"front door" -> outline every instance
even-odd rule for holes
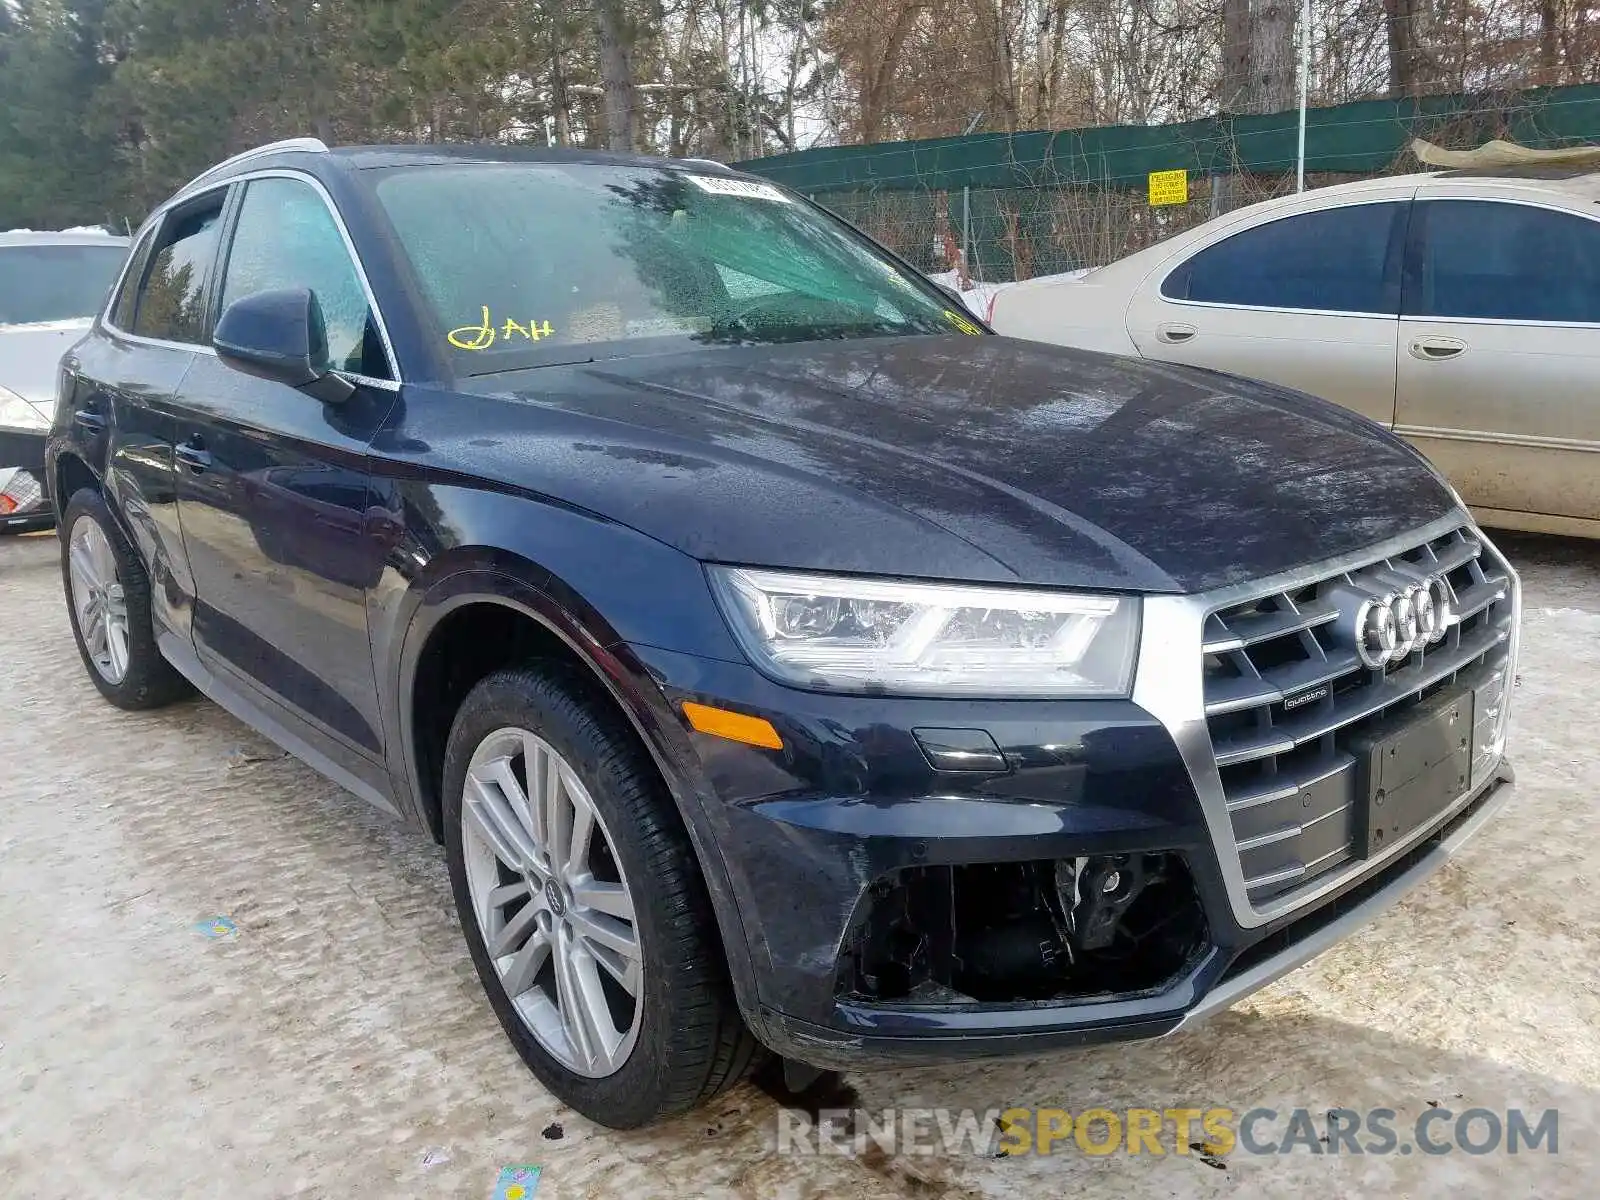
[[[1600,220],[1568,211],[1509,201],[1419,198],[1401,323],[1396,430],[1421,448],[1490,524],[1497,513],[1600,519]]]
[[[369,492],[368,445],[396,398],[365,290],[323,193],[306,178],[285,176],[256,178],[246,183],[225,259],[217,312],[245,295],[287,287],[310,287],[324,315],[331,364],[358,384],[355,394],[340,405],[326,404],[298,390],[236,371],[211,354],[200,356],[182,385],[176,447],[181,525],[196,588],[194,631],[197,650],[209,668],[264,693],[280,718],[287,712],[320,749],[362,778],[384,779],[368,767],[382,759],[381,724],[366,622],[365,593],[376,581],[382,558],[361,532]]]
[[[1128,309],[1128,332],[1144,357],[1202,366],[1299,389],[1353,410],[1387,426],[1394,420],[1396,328],[1399,309],[1401,257],[1408,204],[1404,199],[1343,205],[1274,219],[1226,236],[1144,283]]]

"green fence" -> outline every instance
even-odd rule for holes
[[[1292,189],[1296,158],[1298,112],[1252,116],[1218,116],[1178,124],[973,135],[860,146],[821,148],[748,161],[740,165],[815,198],[890,244],[928,271],[952,268],[959,248],[975,278],[1017,278],[1103,263],[1214,215],[1225,204],[1257,199]],[[1411,138],[1420,136],[1452,146],[1471,146],[1499,136],[1534,148],[1600,141],[1600,84],[1494,93],[1361,101],[1307,112],[1306,168],[1312,184],[1414,168],[1405,153]],[[1182,168],[1191,176],[1190,204],[1151,210],[1143,199],[1149,173]],[[1226,197],[1213,185],[1227,178]]]

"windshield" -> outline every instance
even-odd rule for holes
[[[532,163],[387,168],[375,190],[415,271],[445,344],[463,373],[478,374],[519,366],[623,356],[661,348],[659,338],[737,344],[983,331],[942,294],[830,218],[769,184],[686,170],[579,164]]]
[[[109,242],[105,245],[29,245],[0,247],[0,325],[56,321],[93,317],[102,307],[127,251],[120,243]]]

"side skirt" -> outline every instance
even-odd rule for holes
[[[210,671],[190,647],[174,634],[161,629],[157,635],[157,644],[163,656],[207,698],[333,782],[387,813],[397,817],[401,814],[392,796],[357,777],[307,741],[250,696]]]

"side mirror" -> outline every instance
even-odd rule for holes
[[[351,383],[330,371],[325,328],[319,303],[311,289],[297,288],[259,292],[242,298],[229,305],[218,321],[211,340],[221,360],[241,372],[296,388],[326,403],[343,403],[355,390]]]
[[[960,292],[946,284],[935,282],[930,279],[936,288],[955,305],[958,312],[965,315],[967,311],[966,303]]]

